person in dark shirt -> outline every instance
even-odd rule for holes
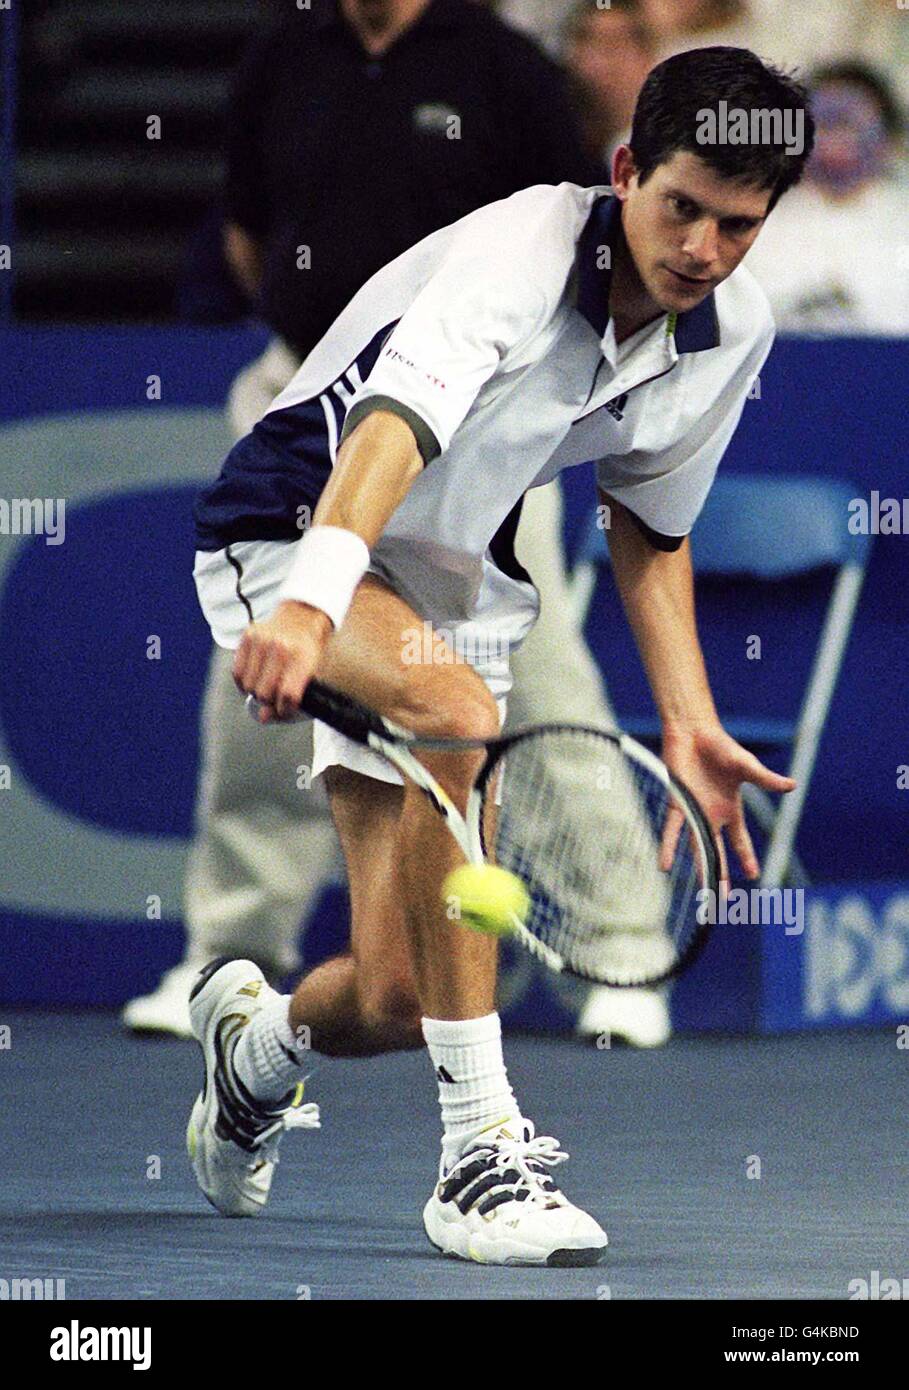
[[[343,307],[372,274],[428,234],[478,208],[535,183],[596,182],[600,172],[584,155],[561,71],[530,42],[469,0],[313,0],[313,5],[252,44],[239,73],[230,110],[225,245],[231,266],[269,324],[301,358],[322,337]]]

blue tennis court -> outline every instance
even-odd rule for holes
[[[316,1061],[310,1091],[322,1107],[322,1132],[287,1137],[268,1214],[254,1223],[217,1217],[197,1192],[183,1148],[183,1129],[200,1068],[196,1045],[130,1039],[107,1014],[7,1013],[13,1046],[3,1055],[2,1186],[0,1193],[0,1268],[5,1278],[65,1278],[67,1299],[607,1298],[846,1298],[853,1279],[900,1275],[909,1241],[904,1185],[906,1053],[897,1048],[893,1031],[764,1039],[677,1040],[664,1052],[603,1051],[552,1038],[514,1037],[506,1049],[514,1081],[539,1125],[562,1139],[572,1156],[564,1184],[569,1195],[603,1220],[611,1241],[606,1261],[598,1268],[582,1270],[483,1268],[443,1259],[425,1241],[420,1221],[437,1154],[438,1126],[432,1071],[421,1053],[354,1062]]]

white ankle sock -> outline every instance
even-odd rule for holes
[[[444,1129],[443,1148],[446,1156],[456,1154],[465,1135],[521,1115],[508,1080],[502,1052],[501,1025],[498,1013],[462,1022],[422,1018],[422,1029],[439,1084],[439,1095]]]
[[[280,1101],[300,1079],[300,1069],[307,1055],[301,1048],[289,1020],[290,995],[284,995],[267,1001],[242,1032],[233,1055],[233,1068],[239,1080],[256,1099],[265,1102]]]

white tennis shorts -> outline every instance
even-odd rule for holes
[[[235,543],[216,552],[197,552],[193,574],[202,611],[219,646],[232,650],[238,647],[248,623],[268,618],[277,606],[280,592],[292,562],[295,542],[259,540]],[[531,585],[517,584],[484,560],[484,575],[474,616],[469,621],[435,623],[449,641],[477,671],[496,700],[504,724],[507,694],[511,687],[509,657],[531,629],[538,613],[538,599]],[[313,778],[330,766],[339,765],[386,783],[402,784],[401,775],[378,754],[355,743],[317,720],[314,725],[314,749]],[[431,659],[428,622],[411,635],[414,660]],[[379,561],[370,565],[370,570],[403,592]]]

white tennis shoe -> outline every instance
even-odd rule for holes
[[[672,1032],[667,992],[666,987],[639,987],[623,988],[604,986],[593,986],[589,991],[579,1014],[576,1029],[578,1035],[585,1037],[604,1035],[624,1040],[637,1048],[654,1048],[664,1046],[669,1040]]]
[[[569,1202],[557,1187],[547,1169],[563,1162],[569,1157],[552,1137],[536,1136],[531,1123],[521,1120],[471,1136],[455,1164],[441,1171],[439,1181],[424,1210],[424,1225],[428,1238],[442,1253],[481,1263],[505,1265],[593,1266],[604,1257],[608,1236],[592,1217]]]
[[[203,969],[190,995],[189,1008],[193,1031],[203,1050],[205,1073],[203,1088],[193,1107],[187,1129],[187,1148],[200,1189],[212,1205],[225,1216],[259,1216],[268,1201],[281,1138],[288,1129],[320,1127],[318,1105],[302,1104],[303,1082],[274,1107],[256,1100],[235,1075],[232,1055],[243,1030],[274,992],[258,967],[248,960],[229,961],[221,957]]]

